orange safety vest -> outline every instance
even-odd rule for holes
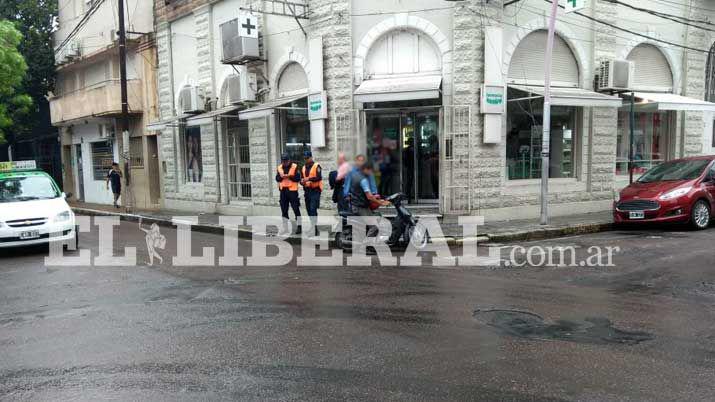
[[[288,173],[289,178],[284,178],[282,181],[278,183],[279,190],[287,189],[290,191],[298,191],[298,182],[291,180],[291,177],[294,177],[297,169],[297,165],[293,162]],[[284,175],[284,169],[282,164],[278,166],[277,170],[280,175]]]
[[[313,164],[309,173],[310,174],[306,174],[306,168],[304,165],[302,169],[302,174],[304,178],[308,179],[312,178],[317,177],[319,167],[318,163],[313,163]],[[322,193],[324,184],[322,180],[320,181],[308,181],[303,185],[307,189],[319,189]]]

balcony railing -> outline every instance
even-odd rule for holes
[[[92,86],[71,92],[60,96],[56,96],[50,99],[51,119],[53,126],[75,120],[94,117],[113,117],[121,114],[121,96],[119,80],[110,80]],[[128,80],[128,96],[130,112],[134,114],[143,113],[142,84],[141,80]]]

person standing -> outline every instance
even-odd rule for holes
[[[313,160],[313,156],[311,151],[305,151],[304,157],[305,159],[305,164],[302,169],[302,176],[301,183],[304,188],[304,193],[307,213],[311,221],[312,229],[317,237],[318,234],[317,221],[318,211],[320,204],[320,199],[324,186],[321,166]]]
[[[344,153],[340,152],[338,156],[337,164],[338,168],[336,171],[331,172],[331,179],[330,181],[333,192],[332,200],[337,206],[339,212],[346,212],[348,207],[345,202],[344,185],[345,185],[346,177],[350,174],[352,167],[348,161]]]
[[[301,215],[300,210],[300,205],[298,191],[299,184],[301,181],[301,174],[296,163],[292,162],[288,153],[283,153],[281,159],[281,163],[277,168],[276,180],[280,193],[280,204],[283,220],[283,233],[287,234],[291,232],[288,230],[289,214],[289,207],[293,210],[297,223],[296,234],[301,234],[300,219]]]
[[[111,184],[111,190],[113,194],[113,204],[115,208],[121,208],[118,204],[121,194],[121,180],[123,176],[118,164],[119,163],[113,162],[107,176],[106,181],[106,187],[108,191]]]

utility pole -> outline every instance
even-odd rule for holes
[[[556,20],[559,6],[558,0],[551,0],[552,8],[550,17],[546,50],[545,63],[544,103],[543,114],[542,156],[541,159],[542,168],[541,187],[541,224],[546,226],[549,222],[549,213],[548,204],[549,192],[548,188],[550,157],[550,141],[551,109],[551,83],[552,61]]]
[[[129,148],[130,137],[129,132],[130,127],[129,118],[128,89],[127,91],[127,68],[126,64],[127,60],[126,37],[125,17],[124,12],[124,0],[118,0],[119,48],[120,85],[122,110],[119,122],[119,127],[121,131],[121,146],[120,155],[123,155],[124,163],[124,175],[126,188],[124,203],[125,208],[130,208],[131,198],[131,162]]]

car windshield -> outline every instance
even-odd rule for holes
[[[60,196],[59,191],[48,177],[40,176],[28,176],[24,177],[18,177],[0,178],[0,202],[14,202],[56,198]]]
[[[701,176],[710,161],[708,160],[690,160],[686,161],[677,161],[664,163],[652,169],[643,175],[638,181],[640,183],[647,183],[663,181],[671,181],[692,180]]]

